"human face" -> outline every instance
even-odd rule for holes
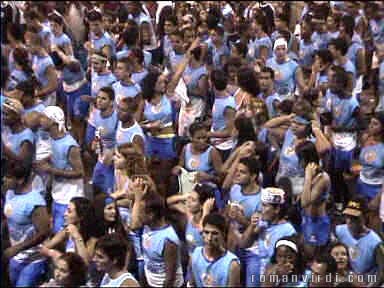
[[[358,217],[349,215],[345,215],[346,223],[348,228],[351,233],[351,234],[356,235],[361,231],[364,223],[363,220],[363,216],[361,215]]]
[[[102,34],[103,26],[102,22],[100,21],[90,21],[89,23],[89,27],[90,31],[96,35],[96,36],[100,36]]]
[[[106,65],[106,63],[101,62],[103,61],[92,59],[92,65],[94,72],[98,73],[102,72]]]
[[[208,144],[208,139],[207,130],[203,129],[199,130],[197,130],[192,137],[192,144],[196,150],[203,151],[207,148]]]
[[[211,30],[210,35],[213,43],[215,43],[215,44],[221,41],[222,39],[222,38],[215,30]]]
[[[311,37],[312,33],[312,31],[307,23],[303,22],[301,25],[301,34],[303,39],[309,39]]]
[[[333,17],[332,16],[328,16],[330,17],[327,17],[327,23],[326,21],[327,29],[331,31],[335,29],[336,27],[336,22],[335,22]]]
[[[5,125],[11,125],[15,123],[15,122],[20,120],[20,118],[18,114],[12,110],[11,110],[7,108],[3,109],[2,117]]]
[[[296,137],[301,137],[305,134],[306,126],[306,125],[299,123],[295,121],[293,121],[291,125],[291,129],[293,133]]]
[[[340,271],[347,269],[348,265],[348,256],[347,251],[345,247],[341,245],[337,246],[335,246],[331,251],[331,255],[335,260],[337,263],[337,269]]]
[[[93,258],[93,260],[95,264],[96,268],[99,272],[103,272],[108,271],[112,268],[113,264],[110,258],[105,254],[103,250],[99,249],[96,249]]]
[[[199,195],[197,192],[193,191],[188,194],[186,204],[188,210],[191,214],[195,214],[201,211],[201,205],[199,201]]]
[[[203,239],[204,243],[207,248],[219,249],[222,245],[224,242],[224,237],[223,232],[219,230],[219,228],[210,224],[206,224],[203,228]]]
[[[269,222],[273,221],[276,217],[278,213],[278,211],[272,204],[262,203],[262,219],[265,221],[269,221]]]
[[[384,128],[379,120],[375,118],[372,118],[369,124],[369,127],[368,127],[370,135],[382,135]]]
[[[326,287],[330,285],[325,285],[326,283],[326,278],[325,276],[327,268],[327,264],[325,263],[318,263],[315,261],[314,261],[311,266],[311,269],[313,277],[310,279],[314,281],[310,283],[310,287]]]
[[[122,155],[124,154],[119,153],[115,153],[113,157],[114,167],[117,169],[122,169],[126,167],[127,163],[126,158]]]
[[[260,90],[264,93],[270,90],[270,89],[273,85],[273,81],[270,73],[268,72],[262,72],[260,73],[259,74],[259,78]]]
[[[286,246],[281,246],[277,248],[276,253],[276,261],[278,265],[282,265],[288,263],[295,264],[297,256],[292,249]]]
[[[51,29],[53,33],[55,36],[59,36],[63,31],[62,25],[61,27],[58,23],[57,23],[53,21],[51,21],[50,24]]]
[[[116,204],[113,202],[104,207],[104,220],[108,222],[115,222],[116,220],[117,211],[116,210]]]
[[[76,225],[80,220],[77,214],[75,205],[71,202],[70,202],[66,211],[64,215],[64,219],[66,224],[68,225],[71,224]]]
[[[251,181],[251,175],[249,171],[248,167],[241,163],[240,162],[237,166],[235,174],[234,181],[235,184],[244,185],[248,185]]]
[[[40,120],[40,125],[41,129],[45,131],[49,131],[54,124],[54,121],[44,115],[41,115]]]
[[[165,75],[161,74],[158,78],[155,85],[155,92],[162,94],[165,93],[166,89],[167,79]]]
[[[164,33],[167,35],[173,33],[175,31],[175,27],[172,22],[168,21],[165,21],[164,26]]]
[[[194,41],[195,37],[194,32],[191,30],[186,30],[184,34],[184,42],[189,44],[189,45]]]
[[[97,96],[96,101],[96,106],[98,110],[104,111],[112,106],[112,102],[106,92],[100,91]]]
[[[123,122],[123,123],[129,121],[130,118],[131,120],[132,113],[129,108],[127,104],[123,101],[119,103],[117,108],[118,114],[118,116],[119,120]]]
[[[152,35],[151,30],[149,24],[145,23],[144,22],[141,26],[141,38],[142,42],[146,45],[149,45],[151,43],[151,39]]]
[[[229,80],[230,80],[235,83],[236,83],[237,77],[238,68],[232,65],[230,66],[228,66],[228,68],[227,72]],[[233,52],[235,53],[237,53],[237,50],[234,46],[233,48]],[[236,52],[235,51],[236,49]]]
[[[129,77],[130,73],[130,72],[127,68],[125,64],[125,63],[118,62],[115,70],[114,73],[118,80],[122,80],[126,78],[127,77]]]
[[[335,46],[333,45],[329,45],[328,48],[333,58],[337,58],[339,54],[335,48]]]
[[[171,43],[172,47],[175,51],[180,53],[181,52],[183,51],[183,39],[178,36],[174,35],[172,35],[171,38]]]
[[[60,258],[56,260],[54,264],[55,268],[54,269],[54,278],[57,284],[60,285],[66,285],[70,277],[70,271],[67,262]]]
[[[280,61],[284,61],[286,59],[287,53],[287,48],[283,45],[279,46],[277,46],[274,52],[277,60]]]

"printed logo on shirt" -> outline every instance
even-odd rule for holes
[[[356,260],[359,256],[359,249],[356,245],[356,247],[349,247],[349,253],[352,260]]]
[[[376,151],[372,151],[373,150],[369,151],[366,151],[368,152],[364,153],[364,159],[367,163],[371,163],[375,161],[377,158],[377,156]]]
[[[282,72],[278,69],[276,69],[275,72],[275,80],[279,81],[283,79],[283,77]]]
[[[5,216],[10,217],[12,215],[13,211],[12,206],[10,204],[6,204],[4,208],[4,212]]]
[[[186,237],[186,241],[191,245],[195,245],[196,242],[193,235],[191,234],[187,234]]]
[[[193,169],[195,169],[199,167],[200,163],[199,159],[191,158],[189,161],[189,166]]]
[[[295,150],[293,146],[294,145],[287,147],[285,151],[285,154],[289,156],[295,154]]]

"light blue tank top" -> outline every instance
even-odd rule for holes
[[[184,154],[185,168],[189,171],[200,171],[208,173],[212,173],[213,171],[213,167],[210,158],[210,154],[213,147],[209,146],[204,152],[198,155],[192,154],[191,149],[191,143],[188,143],[185,147],[185,156]]]
[[[348,49],[346,56],[347,56],[354,66],[356,69],[357,65],[357,53],[360,49],[364,49],[364,46],[357,42],[352,42]]]
[[[38,112],[43,113],[41,112],[45,109],[45,105],[42,103],[38,103],[34,105],[33,106],[28,108],[24,108],[23,115],[26,115],[32,112]]]
[[[117,103],[123,99],[126,98],[133,98],[137,96],[141,93],[141,88],[139,84],[126,84],[121,81],[117,82],[115,82],[112,86],[113,89],[115,93],[115,102]]]
[[[154,106],[151,102],[145,101],[144,114],[145,119],[151,121],[156,121],[160,119],[161,123],[166,124],[172,122],[172,107],[170,101],[166,95],[163,95],[159,104]]]
[[[21,151],[21,147],[24,141],[28,141],[29,142],[33,145],[35,144],[34,138],[34,134],[31,129],[27,128],[26,127],[23,131],[13,134],[9,129],[9,133],[7,133],[5,139],[3,139],[3,140],[7,146],[11,149],[11,151],[17,155],[19,155]]]
[[[48,83],[48,79],[46,75],[46,71],[50,66],[55,67],[53,62],[50,56],[40,56],[34,55],[32,59],[32,68],[38,80],[43,87],[45,87]]]
[[[379,144],[368,146],[363,147],[360,153],[359,161],[362,165],[362,169],[360,173],[360,179],[365,183],[372,185],[379,185],[384,183],[384,143],[379,143]]]
[[[184,58],[184,54],[178,54],[172,49],[169,54],[169,60],[170,66],[173,72],[174,71],[180,63],[183,59]]]
[[[90,114],[89,117],[88,121],[89,125],[93,126],[97,131],[97,129],[102,130],[100,134],[103,147],[108,148],[113,148],[115,145],[116,134],[118,119],[117,112],[115,111],[109,116],[105,118],[104,119],[101,115],[101,111],[100,110],[95,108]]]
[[[138,123],[137,122],[132,126],[128,128],[122,128],[121,123],[119,120],[116,135],[116,142],[117,146],[120,146],[124,144],[131,143],[132,143],[135,136],[139,136],[142,137],[143,141],[145,141],[145,137],[142,129]]]
[[[140,84],[141,86],[141,84],[144,79],[148,74],[148,70],[146,69],[145,68],[142,72],[132,73],[131,78],[134,82]]]
[[[225,44],[224,44],[219,48],[215,47],[212,43],[213,42],[209,42],[208,48],[209,52],[212,57],[212,64],[215,70],[216,69],[222,69],[224,68],[224,64],[222,60],[223,56],[228,56],[230,55],[230,51],[227,45]]]
[[[187,66],[187,67],[183,74],[183,78],[185,83],[187,87],[187,92],[189,97],[191,97],[196,96],[191,93],[192,90],[197,88],[198,86],[198,81],[204,76],[208,74],[208,72],[205,66],[204,65],[194,69],[189,66]]]
[[[245,194],[242,192],[242,188],[240,185],[236,184],[231,187],[231,189],[229,193],[229,199],[231,202],[235,202],[243,206],[244,210],[244,214],[246,218],[250,219],[253,213],[257,211],[261,212],[261,194],[260,189],[258,193],[249,195]]]
[[[300,66],[304,66],[308,68],[310,68],[312,65],[314,61],[314,57],[313,57],[316,50],[317,50],[315,45],[311,40],[310,43],[305,43],[303,39],[301,39],[299,43],[299,60],[298,62]]]
[[[191,220],[188,220],[186,225],[185,234],[186,242],[189,256],[191,257],[193,252],[197,246],[198,247],[203,246],[204,244],[200,229],[193,224]]]
[[[252,58],[249,60],[258,59],[260,58],[260,49],[261,47],[265,47],[269,50],[268,51],[267,59],[271,57],[272,57],[272,43],[271,39],[267,36],[266,37],[258,38],[253,41],[249,46],[250,49],[254,51],[253,55],[248,55]]]
[[[212,110],[212,127],[214,131],[218,131],[223,130],[226,126],[226,122],[224,116],[224,111],[226,106],[229,106],[235,109],[236,109],[236,105],[235,100],[233,96],[228,96],[226,97],[215,97],[215,99]]]
[[[260,93],[258,97],[265,102],[267,107],[269,119],[277,116],[278,114],[278,112],[273,105],[274,101],[282,102],[278,93],[274,93],[270,95],[265,98],[264,97],[263,93]]]
[[[100,53],[105,46],[110,46],[112,51],[112,55],[115,56],[116,54],[116,49],[114,41],[111,37],[107,32],[104,32],[102,36],[101,37],[96,39],[94,34],[92,32],[91,35],[91,41],[94,46],[95,51],[99,53]]]
[[[79,146],[75,139],[68,133],[65,136],[59,139],[52,139],[51,144],[52,142],[52,162],[53,166],[57,169],[70,170],[72,169],[71,165],[69,161],[69,156],[70,148],[73,147],[79,147]]]
[[[295,82],[295,75],[298,64],[291,59],[282,64],[277,64],[275,57],[274,57],[267,60],[266,65],[274,70],[275,74],[275,88],[277,92],[280,96],[285,96],[291,93],[294,93],[296,85]]]
[[[115,83],[117,80],[113,73],[109,71],[108,72],[99,74],[95,73],[92,74],[92,92],[91,92],[93,97],[96,97],[100,89],[104,87],[111,87],[113,83]]]
[[[71,39],[64,33],[59,36],[54,36],[52,33],[52,44],[53,44],[61,48],[65,48],[64,47],[69,45],[70,47],[72,44]]]
[[[217,259],[213,261],[209,261],[204,254],[204,247],[197,247],[194,251],[192,257],[192,271],[195,281],[196,287],[223,287],[228,286],[229,277],[230,273],[230,267],[233,261],[240,262],[236,255],[227,250],[224,255]]]
[[[376,246],[382,241],[380,237],[371,229],[368,234],[356,240],[351,234],[346,224],[336,226],[336,236],[340,242],[348,246],[350,262],[352,268],[354,272],[359,273],[369,273],[377,268],[376,265],[374,253]]]

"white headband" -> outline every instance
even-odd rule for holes
[[[294,242],[287,240],[279,240],[276,244],[276,249],[281,246],[285,246],[289,247],[297,253],[298,253],[298,249],[296,244]]]
[[[58,128],[60,132],[66,132],[65,123],[65,116],[63,111],[60,107],[56,106],[49,106],[45,108],[42,113],[47,117],[53,121],[58,124]]]
[[[288,47],[287,41],[283,38],[278,38],[274,43],[274,44],[273,50],[275,51],[278,46],[284,46],[286,50]]]

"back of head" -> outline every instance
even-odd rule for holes
[[[225,90],[227,86],[228,80],[223,70],[213,70],[211,76],[211,80],[213,85],[215,89],[219,91],[223,91]]]

